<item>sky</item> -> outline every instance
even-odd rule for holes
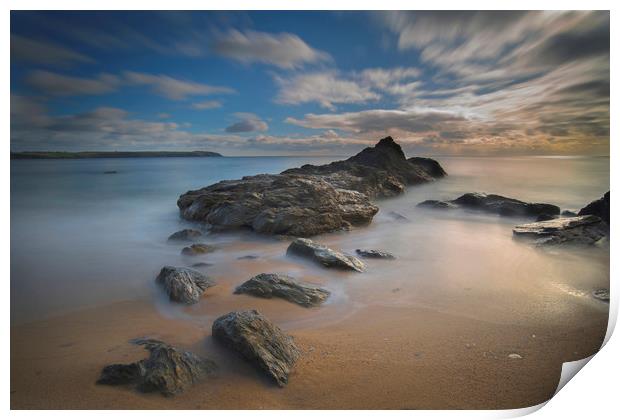
[[[391,134],[410,155],[609,155],[610,24],[609,12],[446,11],[440,12],[207,12],[11,12],[11,151],[208,150],[228,155],[346,155]]]

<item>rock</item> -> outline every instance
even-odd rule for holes
[[[422,202],[417,205],[419,207],[425,207],[435,209],[453,209],[458,208],[458,206],[452,203],[447,201],[433,200],[427,200]]]
[[[213,265],[212,263],[202,262],[198,262],[193,264],[192,263],[192,267],[208,267]]]
[[[171,301],[189,304],[197,303],[200,299],[205,290],[215,284],[209,277],[195,270],[183,267],[164,266],[155,281],[161,285],[169,296]]]
[[[246,256],[241,256],[236,259],[240,260],[252,260],[260,258],[256,255],[244,255]]]
[[[606,288],[602,288],[596,290],[592,292],[593,297],[597,299],[605,302],[609,302],[610,298],[609,291],[610,290]]]
[[[401,147],[388,136],[373,147],[369,147],[349,159],[319,166],[309,165],[287,170],[277,175],[260,175],[244,177],[240,180],[222,181],[213,185],[181,195],[177,203],[183,218],[205,222],[220,230],[248,228],[260,233],[299,236],[310,236],[367,224],[371,222],[378,209],[369,199],[379,197],[389,197],[402,193],[407,185],[431,181],[435,179],[425,168],[432,166],[429,162],[420,163],[407,161]],[[437,174],[437,167],[432,171]]]
[[[212,252],[216,249],[214,246],[201,243],[193,244],[190,246],[182,248],[181,255],[192,256],[199,255],[207,253]]]
[[[144,346],[150,353],[149,358],[128,364],[115,364],[104,367],[98,380],[97,384],[114,385],[134,384],[139,391],[146,392],[159,392],[167,396],[178,394],[216,371],[216,364],[212,361],[198,356],[192,353],[178,349],[158,340],[146,339],[138,339],[131,341],[135,344]]]
[[[169,241],[186,241],[193,240],[202,236],[202,234],[200,231],[193,229],[184,229],[171,234],[168,238]]]
[[[270,274],[262,273],[252,278],[236,288],[234,293],[239,294],[244,293],[254,296],[266,298],[279,297],[305,307],[310,307],[319,305],[325,301],[331,293],[327,290],[322,288],[296,282],[293,277],[283,274]]]
[[[522,356],[516,353],[513,353],[508,355],[508,358],[513,359],[522,359]]]
[[[577,244],[592,245],[608,234],[608,227],[599,217],[592,215],[567,218],[560,218],[547,221],[525,224],[517,226],[512,230],[515,237],[520,237],[532,240],[535,244],[540,245]]]
[[[541,214],[537,216],[536,221],[537,222],[552,220],[556,217],[548,214]]]
[[[604,221],[609,224],[610,222],[610,192],[608,191],[603,197],[599,199],[592,202],[580,210],[578,213],[579,216],[590,215],[594,215],[600,217]]]
[[[448,201],[428,200],[418,204],[419,206],[442,209],[449,209],[457,207],[497,214],[501,216],[535,217],[543,214],[551,216],[559,215],[561,209],[554,205],[542,203],[529,203],[514,199],[494,194],[478,193],[466,193],[456,199]]]
[[[577,213],[573,211],[569,210],[565,210],[561,212],[561,216],[564,217],[573,217],[577,216]]]
[[[404,222],[408,222],[411,220],[410,219],[403,215],[399,213],[394,211],[390,211],[388,214],[389,217],[397,221]]]
[[[289,246],[287,250],[287,255],[294,255],[311,259],[328,268],[337,268],[361,272],[365,271],[366,267],[364,263],[357,258],[331,249],[308,239],[300,238],[296,238]]]
[[[383,259],[396,259],[396,257],[392,254],[388,252],[378,250],[370,249],[368,250],[356,249],[356,253],[362,257],[366,258]]]
[[[105,171],[102,173],[107,174],[115,174],[119,173],[115,170],[108,170],[110,171]]]
[[[281,388],[288,383],[289,373],[300,355],[300,351],[295,344],[292,338],[284,333],[281,329],[255,310],[245,311],[232,312],[222,316],[215,320],[212,327],[212,334],[214,338],[233,350],[238,352],[246,359],[265,372],[276,381]]]
[[[435,178],[440,178],[446,176],[447,174],[445,171],[437,161],[433,159],[421,157],[412,157],[407,160],[412,164],[418,166],[422,168],[430,175]]]

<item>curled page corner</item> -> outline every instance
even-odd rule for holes
[[[591,356],[578,360],[563,363],[562,367],[561,376],[557,387],[554,393],[554,397],[584,366],[596,355],[591,355]]]

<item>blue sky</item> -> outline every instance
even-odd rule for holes
[[[609,154],[609,12],[269,12],[11,12],[11,150],[211,150],[232,155],[344,154],[353,152],[390,134],[411,153],[434,155],[455,154]]]

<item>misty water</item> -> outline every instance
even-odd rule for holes
[[[194,258],[180,256],[181,244],[167,242],[168,234],[193,225],[180,219],[176,203],[179,194],[222,180],[260,173],[274,173],[307,163],[320,164],[337,159],[332,157],[230,157],[222,158],[181,158],[46,160],[11,161],[11,322],[17,324],[97,305],[127,300],[149,299],[156,303],[163,316],[211,318],[228,310],[269,304],[282,313],[280,321],[290,324],[329,322],[370,304],[419,307],[512,324],[542,322],[563,324],[580,308],[607,311],[609,306],[591,298],[591,290],[609,285],[609,246],[580,249],[541,249],[513,240],[511,228],[526,220],[459,211],[436,211],[416,208],[416,203],[428,199],[452,199],[466,192],[478,191],[500,194],[522,200],[553,203],[564,209],[577,210],[609,190],[609,159],[605,157],[446,157],[438,159],[450,176],[436,182],[410,188],[399,198],[379,201],[380,210],[370,226],[316,237],[318,241],[353,254],[356,248],[372,248],[390,251],[399,257],[394,261],[369,261],[366,274],[332,271],[284,255],[289,241],[241,232],[207,235],[200,241],[217,245],[217,252]],[[333,292],[325,307],[305,310],[283,301],[257,303],[256,298],[232,295],[234,286],[260,272],[286,272],[304,281],[321,284]],[[201,260],[214,265],[201,269],[219,282],[220,290],[190,309],[169,304],[154,285],[154,279],[163,265],[190,265]],[[407,217],[410,222],[398,222],[389,213],[395,211]],[[259,258],[237,259],[249,255]]]

